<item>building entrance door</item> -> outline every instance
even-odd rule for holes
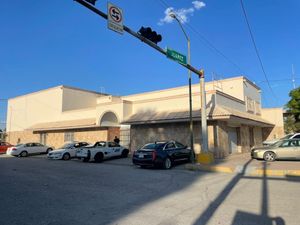
[[[236,128],[232,127],[229,127],[228,134],[229,150],[229,154],[236,153],[238,151],[237,146],[237,132]]]

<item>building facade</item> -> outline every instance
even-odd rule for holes
[[[14,144],[21,142],[37,141],[51,146],[58,147],[67,141],[86,141],[93,142],[101,140],[113,140],[116,135],[121,138],[121,144],[127,145],[132,151],[151,141],[175,139],[189,146],[189,103],[188,86],[179,87],[125,96],[113,96],[66,86],[60,86],[10,99],[8,103],[7,121],[8,141]],[[259,87],[242,76],[233,78],[206,83],[206,89],[209,148],[217,158],[222,158],[232,153],[244,152],[249,151],[252,146],[261,144],[263,140],[270,138],[276,138],[284,135],[283,126],[282,109],[261,109],[261,96]],[[201,118],[200,85],[194,84],[192,88],[192,94],[194,129],[194,144],[196,153],[201,152]]]

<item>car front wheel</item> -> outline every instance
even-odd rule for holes
[[[170,158],[166,158],[164,161],[163,167],[165,168],[163,169],[170,169],[172,167],[172,163]]]
[[[121,157],[123,158],[127,158],[128,156],[129,150],[128,149],[124,149],[122,152]]]
[[[275,153],[273,152],[268,152],[264,153],[264,160],[267,161],[275,161],[276,157]]]
[[[102,153],[97,153],[94,158],[95,162],[98,162],[96,163],[102,162],[104,157]]]
[[[69,153],[65,153],[63,156],[63,160],[69,160],[71,158]]]

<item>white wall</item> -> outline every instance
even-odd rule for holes
[[[81,90],[73,89],[66,87],[64,87],[63,90],[63,100],[62,111],[74,110],[78,109],[95,107],[96,105],[97,97],[101,96],[95,93],[89,92],[88,92]]]
[[[28,128],[32,126],[37,123],[55,121],[59,120],[61,114],[62,106],[62,91],[61,87],[57,87],[33,93],[8,100],[7,117],[7,131],[20,131]]]

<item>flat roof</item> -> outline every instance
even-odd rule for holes
[[[52,87],[36,91],[22,95],[21,95],[14,97],[8,99],[8,100],[12,100],[18,98],[28,96],[39,93],[47,91],[54,89],[59,89],[57,88],[65,89],[63,88],[69,89],[85,92],[92,93],[98,95],[102,95],[106,96],[110,94],[102,93],[98,92],[84,89],[70,86],[66,85],[60,85],[58,86]]]

